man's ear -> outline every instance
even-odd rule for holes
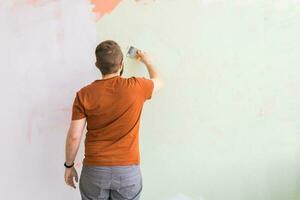
[[[101,63],[97,61],[95,63],[96,67],[100,69],[101,65]]]
[[[122,71],[124,66],[124,65],[123,61],[119,66],[119,71]]]
[[[120,76],[122,76],[124,69],[124,63],[122,61],[122,64],[120,66]]]

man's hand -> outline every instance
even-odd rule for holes
[[[75,178],[75,180],[78,184],[78,175],[75,168],[74,169],[74,165],[72,168],[66,168],[65,171],[65,180],[66,184],[74,188],[75,189],[76,189],[75,182],[74,184],[74,179],[72,178]]]
[[[152,59],[145,51],[137,50],[136,55],[136,59],[140,61],[145,64],[145,65],[150,64],[152,63]]]

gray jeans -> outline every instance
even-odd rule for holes
[[[141,193],[143,185],[142,175],[139,165],[115,166],[88,166],[83,164],[81,173],[79,181],[79,188],[82,200],[139,200]]]

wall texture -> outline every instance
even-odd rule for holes
[[[128,45],[134,45],[150,53],[164,77],[167,86],[145,104],[140,132],[141,164],[144,181],[142,200],[300,200],[300,56],[300,1],[294,0],[141,0],[113,0],[109,1],[99,0],[86,1],[82,0],[3,0],[0,5],[0,63],[0,73],[2,138],[0,148],[2,153],[0,191],[3,199],[80,199],[78,188],[75,190],[64,184],[64,151],[65,139],[71,116],[71,106],[76,90],[101,76],[94,66],[94,48],[103,39],[113,39],[120,43],[125,52]],[[137,62],[126,59],[125,76],[147,76],[145,68]],[[76,161],[76,171],[80,174],[83,151],[82,145]]]

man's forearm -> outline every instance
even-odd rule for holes
[[[66,156],[65,154],[66,158],[65,161],[67,165],[71,165],[75,160],[76,155],[78,151],[80,143],[80,139],[73,139],[69,137],[67,137],[66,142]]]
[[[143,63],[146,65],[150,78],[159,78],[159,74],[158,71],[153,64],[154,63],[148,62]]]

